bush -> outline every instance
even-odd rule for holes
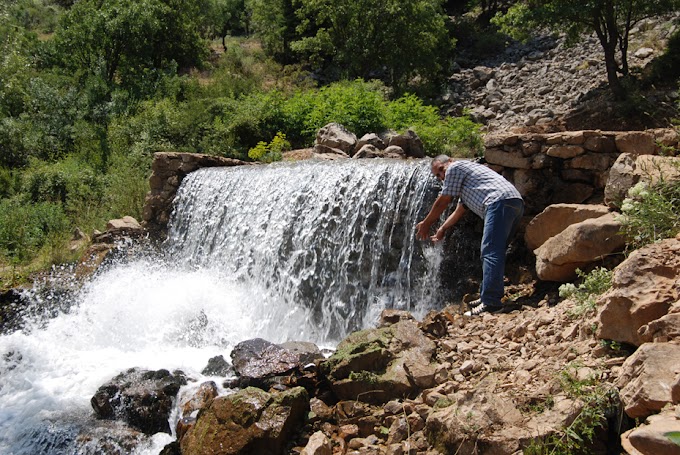
[[[248,157],[254,160],[269,163],[275,161],[280,161],[282,158],[282,152],[290,149],[290,142],[286,141],[286,136],[282,133],[278,132],[269,144],[263,141],[258,143],[257,146],[249,150]]]
[[[629,190],[629,197],[624,200],[621,206],[622,215],[618,218],[622,223],[622,230],[628,241],[628,248],[636,249],[659,240],[676,236],[680,231],[680,219],[677,213],[677,209],[680,205],[680,180],[671,181],[662,179],[654,185],[650,185],[644,182],[639,183]]]
[[[15,264],[21,264],[31,259],[42,248],[60,240],[70,227],[69,221],[60,204],[45,202],[34,204],[26,204],[16,198],[0,200],[0,256],[5,260]]]
[[[575,270],[578,276],[583,281],[577,286],[571,283],[564,284],[559,287],[559,293],[560,297],[573,299],[577,304],[576,308],[571,312],[573,316],[578,316],[592,312],[596,306],[596,299],[611,287],[612,271],[602,267],[593,269],[590,273],[585,273],[579,269]]]

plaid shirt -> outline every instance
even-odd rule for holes
[[[521,199],[521,195],[513,185],[502,176],[486,166],[470,161],[453,161],[447,168],[441,194],[459,198],[459,203],[463,204],[483,219],[487,207],[497,201],[505,199]]]

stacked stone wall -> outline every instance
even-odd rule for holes
[[[516,186],[526,201],[528,215],[539,213],[549,205],[559,203],[602,203],[604,191],[611,167],[622,152],[637,155],[676,155],[678,151],[679,133],[673,129],[654,129],[652,130],[623,132],[591,130],[550,133],[529,133],[525,134],[507,133],[488,135],[485,139],[485,159],[488,165],[502,174]]]

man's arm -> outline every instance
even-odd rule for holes
[[[447,230],[452,227],[460,220],[467,210],[463,204],[459,202],[456,208],[452,214],[451,214],[437,231],[431,238],[432,242],[437,242],[442,240]]]
[[[428,238],[431,225],[438,220],[441,215],[453,199],[453,197],[448,195],[439,195],[435,201],[426,218],[416,225],[416,238],[420,240],[424,240]]]

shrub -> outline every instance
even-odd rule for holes
[[[42,248],[62,237],[68,231],[70,224],[60,204],[45,202],[34,204],[26,204],[15,198],[0,200],[0,256],[5,260],[15,264],[20,264],[29,260]]]
[[[263,141],[258,143],[256,147],[252,148],[248,153],[249,158],[258,161],[269,163],[275,161],[280,161],[282,158],[282,152],[290,149],[290,142],[287,141],[285,134],[278,132],[269,144]]]
[[[611,287],[612,271],[602,267],[593,269],[590,273],[585,273],[579,269],[575,270],[578,276],[583,281],[577,286],[571,283],[564,284],[559,287],[559,293],[560,297],[574,299],[577,303],[577,307],[572,311],[572,315],[578,316],[592,312],[595,308],[596,299],[607,290]]]
[[[680,231],[680,219],[677,214],[677,209],[680,205],[680,180],[673,181],[661,180],[652,186],[642,181],[629,190],[628,198],[624,200],[621,206],[622,215],[618,218],[622,224],[622,231],[628,241],[628,247],[633,250],[662,239],[676,236]]]

